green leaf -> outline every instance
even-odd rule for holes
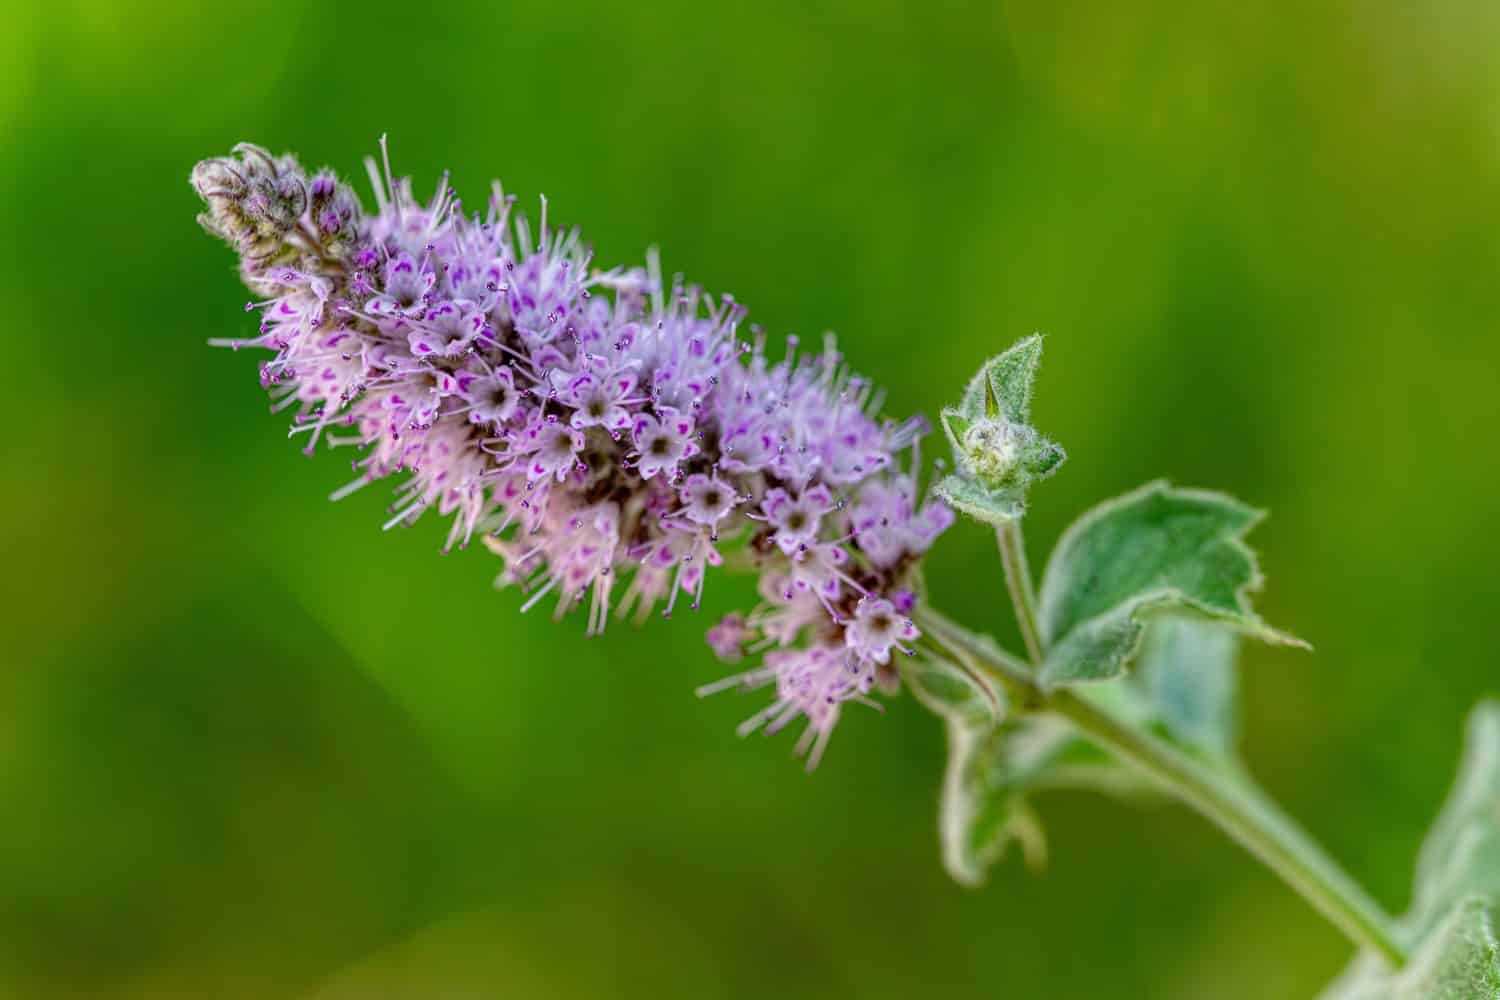
[[[1001,727],[972,726],[949,719],[947,723],[948,759],[940,798],[939,831],[943,862],[952,877],[962,885],[974,887],[982,884],[988,867],[1002,856],[1009,841],[1008,827],[1017,810],[1019,791],[1004,765],[1004,743]]]
[[[1394,996],[1398,1000],[1497,1000],[1500,996],[1500,956],[1485,899],[1468,896],[1455,906],[1413,956],[1409,964],[1396,978]]]
[[[1231,630],[1210,621],[1166,615],[1151,623],[1146,632],[1135,680],[1152,709],[1154,719],[1162,724],[1170,738],[1181,745],[1223,758],[1232,756],[1236,736],[1237,636]]]
[[[953,721],[977,728],[998,725],[1004,716],[1003,695],[990,685],[957,665],[936,658],[916,657],[905,660],[900,667],[903,678],[916,698],[933,712]]]
[[[1272,629],[1252,612],[1248,595],[1262,583],[1253,554],[1241,539],[1261,517],[1261,513],[1221,493],[1173,488],[1162,480],[1087,511],[1063,536],[1047,564],[1040,599],[1040,626],[1049,651],[1040,677],[1049,685],[1108,679],[1122,673],[1138,649],[1146,621],[1166,610],[1210,618],[1265,641],[1305,646],[1301,641]]]
[[[1425,839],[1418,857],[1412,907],[1397,923],[1396,936],[1413,956],[1401,973],[1393,974],[1377,955],[1361,953],[1322,996],[1323,1000],[1500,1000],[1500,950],[1495,935],[1496,910],[1500,907],[1500,701],[1485,701],[1475,708],[1468,722],[1463,759],[1455,783],[1441,812]]]
[[[958,411],[971,420],[1001,417],[1012,423],[1029,424],[1029,410],[1032,388],[1042,351],[1042,336],[1034,334],[1019,341],[1004,352],[986,362],[968,383]]]
[[[1418,857],[1412,919],[1419,925],[1430,924],[1446,905],[1461,895],[1476,893],[1488,897],[1494,905],[1500,906],[1500,701],[1484,701],[1472,711],[1466,729],[1465,752],[1452,792],[1425,840]]]
[[[933,492],[956,510],[978,520],[998,527],[1021,517],[1024,512],[1024,502],[1020,493],[1015,490],[991,490],[972,480],[959,475],[948,475],[934,485]]]
[[[1046,854],[1040,822],[1028,804],[1028,792],[1047,789],[1083,789],[1101,791],[1127,798],[1154,796],[1162,789],[1081,736],[1066,720],[1051,716],[1025,716],[997,726],[968,725],[949,716],[947,720],[948,757],[940,803],[939,825],[944,865],[955,880],[968,887],[982,885],[987,868],[1003,857],[1011,842],[1019,843],[1028,863],[1035,867]]]
[[[965,447],[965,438],[975,421],[958,410],[951,408],[944,408],[940,414],[941,421],[953,452],[957,456],[963,454]]]
[[[1373,955],[1363,955],[1322,994],[1319,1000],[1500,1000],[1500,947],[1496,940],[1492,916],[1484,898],[1469,895],[1452,906],[1412,954],[1405,967],[1394,973]]]
[[[1021,464],[1032,479],[1045,478],[1057,470],[1066,459],[1066,453],[1061,446],[1039,435],[1033,435],[1023,452]]]
[[[1030,791],[1053,788],[1084,788],[1124,796],[1156,794],[1159,788],[1080,735],[1066,720],[1052,716],[1029,716],[1003,720],[1003,697],[956,665],[935,658],[904,664],[903,674],[919,701],[944,718],[948,745],[948,758],[940,797],[939,832],[944,865],[954,879],[967,887],[982,885],[988,868],[1003,857],[1012,843],[1018,844],[1029,867],[1038,867],[1046,857],[1042,825],[1026,799]]]

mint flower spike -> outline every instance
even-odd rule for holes
[[[552,599],[557,618],[586,606],[589,634],[602,633],[609,618],[699,606],[709,572],[733,553],[759,576],[760,605],[708,628],[707,643],[725,663],[761,654],[750,668],[697,691],[772,689],[771,702],[739,726],[741,735],[806,723],[795,748],[815,767],[847,703],[876,706],[905,679],[920,702],[944,718],[951,750],[939,806],[943,858],[958,881],[975,885],[1011,841],[1036,861],[1044,844],[1030,792],[1070,784],[1117,792],[1168,792],[1207,817],[1266,864],[1366,951],[1326,997],[1453,1000],[1500,996],[1500,707],[1477,711],[1463,775],[1420,857],[1414,910],[1397,922],[1251,783],[1232,749],[1234,632],[1281,644],[1306,645],[1264,623],[1249,602],[1262,577],[1244,537],[1261,513],[1222,494],[1155,483],[1090,509],[1057,543],[1037,594],[1020,528],[1029,488],[1064,462],[1064,451],[1030,426],[1030,399],[1043,341],[1029,336],[982,366],[942,422],[956,466],[926,497],[921,487],[923,420],[880,417],[881,392],[846,366],[830,335],[815,352],[788,336],[784,355],[773,359],[759,330],[743,338],[744,306],[683,281],[664,282],[654,251],[640,265],[599,270],[578,230],[549,225],[546,199],[535,228],[496,183],[479,212],[466,211],[444,174],[425,203],[391,171],[383,137],[381,162],[366,160],[376,203],[371,212],[339,177],[249,144],[195,166],[190,181],[207,206],[199,223],[234,249],[260,325],[254,336],[210,343],[269,351],[259,378],[306,447],[354,447],[356,476],[333,499],[385,478],[399,481],[385,528],[412,524],[430,510],[451,519],[444,550],[479,539],[504,562],[496,583],[525,592],[524,610]],[[1022,660],[919,600],[921,560],[954,519],[954,508],[993,525],[1027,659]]]
[[[504,561],[497,583],[527,592],[522,611],[551,598],[558,617],[587,605],[589,634],[601,634],[611,613],[643,619],[656,607],[699,606],[708,573],[734,544],[761,578],[762,606],[709,630],[709,644],[726,660],[764,651],[762,665],[702,690],[774,688],[775,700],[740,729],[774,732],[801,718],[808,721],[799,749],[816,765],[846,702],[870,703],[875,686],[890,691],[897,678],[892,655],[914,651],[915,567],[955,515],[919,490],[921,421],[878,418],[881,393],[845,365],[830,335],[819,352],[801,352],[794,336],[779,361],[768,356],[764,334],[741,338],[744,306],[676,279],[665,284],[654,252],[639,266],[598,271],[578,231],[549,225],[546,200],[535,230],[496,183],[481,213],[467,213],[444,175],[428,203],[415,199],[410,181],[393,177],[382,138],[382,163],[366,160],[377,208],[367,213],[352,190],[327,170],[310,176],[296,160],[247,144],[195,167],[190,181],[208,206],[200,223],[235,249],[261,321],[257,336],[212,343],[271,351],[260,377],[278,409],[294,408],[293,437],[356,450],[356,478],[333,495],[335,499],[377,480],[401,477],[386,528],[413,523],[429,510],[452,519],[444,550],[480,539]]]
[[[974,518],[1000,527],[1022,517],[1027,493],[1031,484],[1054,473],[1066,458],[1063,448],[1040,435],[1028,422],[1031,392],[1042,349],[1041,335],[1031,335],[983,365],[969,383],[959,406],[942,410],[941,419],[954,454],[956,471],[936,485],[935,492],[957,509]]]

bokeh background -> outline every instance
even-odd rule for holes
[[[444,166],[471,197],[493,176],[584,227],[607,263],[660,244],[668,267],[735,294],[775,333],[839,330],[851,358],[889,387],[892,411],[936,411],[985,355],[1038,328],[1049,334],[1036,423],[1070,449],[1069,466],[1037,492],[1029,529],[1034,563],[1079,510],[1153,476],[1225,488],[1275,513],[1255,536],[1272,584],[1261,602],[1268,619],[1316,642],[1317,654],[1254,647],[1245,653],[1244,752],[1264,783],[1392,909],[1405,906],[1412,854],[1452,775],[1466,707],[1500,685],[1497,645],[1500,390],[1500,7],[1487,0],[1255,2],[593,4],[331,2],[217,6],[144,0],[4,0],[0,8],[0,295],[4,308],[3,670],[0,676],[0,995],[7,997],[1078,997],[1308,997],[1344,962],[1348,946],[1303,903],[1192,814],[1061,793],[1042,798],[1053,858],[1042,875],[1006,863],[981,892],[959,890],[941,872],[934,843],[941,726],[909,701],[848,717],[817,774],[801,773],[786,738],[741,743],[732,733],[750,701],[693,699],[692,687],[718,674],[691,616],[592,641],[490,589],[496,561],[478,549],[440,559],[437,523],[381,535],[381,490],[325,502],[348,475],[343,456],[303,458],[266,407],[250,359],[203,343],[251,329],[228,252],[198,231],[187,175],[193,162],[245,138],[353,173],[388,130],[396,165],[425,191]],[[931,559],[935,592],[957,617],[1012,635],[989,536],[965,525]],[[718,578],[711,611],[749,602],[749,581]]]

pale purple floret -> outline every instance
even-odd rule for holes
[[[679,493],[683,516],[697,524],[714,528],[731,512],[739,501],[732,486],[715,475],[696,473],[686,479]]]
[[[665,473],[668,479],[675,478],[680,463],[698,452],[691,438],[694,428],[693,422],[674,407],[659,406],[655,415],[642,413],[635,416],[632,425],[632,437],[636,447],[636,468],[642,480],[648,480],[659,473]]]
[[[525,476],[532,483],[550,478],[560,481],[575,469],[577,453],[585,446],[584,434],[569,424],[561,422],[554,416],[543,416],[539,410],[525,429],[510,440],[511,453],[525,458]]]
[[[631,426],[631,414],[628,408],[629,397],[635,386],[635,376],[628,372],[605,373],[601,372],[584,372],[569,379],[559,393],[559,400],[574,409],[571,419],[572,426],[579,428],[599,426],[612,431],[621,431]]]
[[[760,574],[761,605],[747,615],[730,615],[708,632],[709,645],[727,662],[764,652],[760,666],[700,690],[773,687],[776,699],[740,729],[776,731],[799,717],[808,720],[799,748],[817,761],[846,701],[871,702],[872,685],[888,682],[891,657],[914,642],[912,568],[954,517],[944,504],[920,497],[916,444],[926,425],[876,419],[882,398],[870,383],[848,372],[830,337],[816,354],[789,338],[785,358],[771,360],[763,337],[741,338],[744,307],[681,281],[663,282],[653,254],[643,267],[596,270],[578,232],[549,226],[545,201],[535,230],[496,184],[479,213],[465,212],[444,178],[425,205],[414,199],[410,184],[368,160],[376,210],[366,213],[352,189],[325,170],[310,178],[296,161],[248,145],[196,167],[192,181],[209,206],[199,221],[239,251],[243,278],[258,295],[259,336],[221,343],[273,351],[260,376],[279,407],[297,409],[293,433],[333,447],[355,446],[359,476],[335,495],[403,473],[386,527],[411,523],[429,508],[452,518],[447,547],[479,537],[505,561],[498,582],[528,591],[525,608],[551,596],[559,615],[587,602],[590,634],[602,631],[609,615],[644,617],[654,607],[699,606],[710,569],[724,563],[721,546],[734,545]]]
[[[706,640],[713,651],[721,660],[727,663],[737,662],[743,658],[745,645],[752,637],[752,632],[747,626],[744,616],[737,611],[726,616],[706,632]]]
[[[382,292],[366,302],[365,310],[388,328],[397,328],[402,317],[413,317],[421,314],[429,290],[434,282],[434,276],[430,268],[422,267],[407,252],[397,252],[387,259],[383,269]]]
[[[470,403],[469,418],[471,422],[496,426],[502,425],[516,412],[519,405],[519,396],[510,367],[501,367],[491,372],[475,373],[465,373],[459,377],[459,394]]]
[[[856,606],[854,617],[845,630],[845,643],[860,659],[883,665],[889,662],[892,646],[910,654],[910,650],[903,645],[917,639],[919,632],[909,618],[898,612],[894,603],[884,598],[866,597]]]
[[[413,320],[407,338],[412,354],[418,357],[433,355],[455,358],[463,355],[471,342],[484,328],[484,317],[473,310],[471,304],[460,300],[443,302],[431,309],[419,320]]]
[[[784,489],[774,488],[768,491],[762,505],[764,518],[773,529],[772,539],[783,552],[790,556],[807,550],[817,539],[823,517],[837,507],[831,491],[823,484],[815,484],[794,497]]]

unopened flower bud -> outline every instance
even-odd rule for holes
[[[981,521],[1000,523],[1022,515],[1028,488],[1035,481],[1053,473],[1066,457],[1061,448],[1038,433],[1028,422],[1031,384],[1040,354],[1040,337],[1029,337],[984,364],[969,384],[959,407],[942,410],[942,422],[956,458],[957,470],[936,486],[937,493]]]
[[[1015,479],[1020,467],[1027,427],[1010,423],[1000,418],[979,420],[969,427],[962,442],[962,456],[971,474],[994,487],[1005,486]]]
[[[276,161],[263,148],[241,143],[234,151],[238,158],[217,158],[201,162],[194,168],[190,180],[195,189],[208,205],[209,211],[199,216],[200,223],[208,230],[236,247],[247,262],[259,264],[281,255],[288,247],[288,241],[308,208],[308,195],[305,177],[295,161],[286,157]]]
[[[360,211],[358,199],[350,188],[340,182],[331,171],[325,170],[315,175],[308,184],[308,212],[317,235],[328,246],[335,256],[342,257],[350,242],[356,237]]]
[[[246,189],[246,179],[231,160],[223,158],[214,158],[200,162],[194,167],[191,177],[191,182],[197,192],[206,200],[242,198]]]

